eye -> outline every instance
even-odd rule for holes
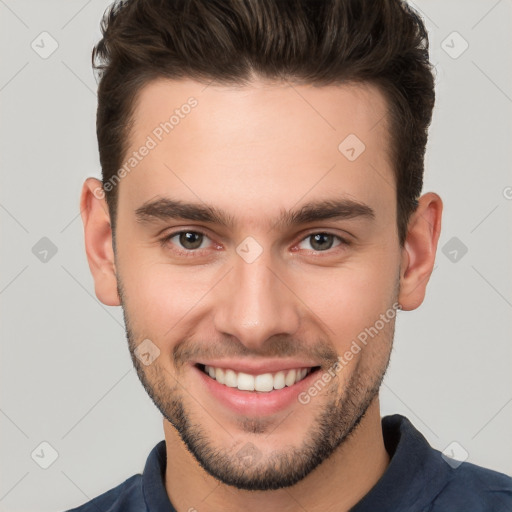
[[[334,247],[338,246],[342,244],[349,245],[345,240],[338,236],[330,233],[318,232],[320,233],[314,233],[309,235],[300,242],[298,246],[299,248],[312,250],[307,247],[303,247],[302,244],[309,242],[311,247],[313,251],[320,252],[324,252]]]
[[[195,252],[202,252],[201,249],[206,249],[211,241],[207,235],[199,231],[183,230],[166,235],[161,241],[161,245],[166,248],[169,244],[174,247],[171,249],[186,256],[193,256]],[[347,246],[351,244],[339,236],[325,232],[317,232],[306,236],[296,247],[316,252],[326,252],[333,248],[340,246]]]
[[[180,231],[168,235],[161,240],[162,245],[165,245],[169,243],[176,245],[180,248],[186,250],[183,252],[188,252],[193,251],[204,248],[208,244],[204,245],[204,244],[208,239],[206,235],[200,232],[192,231]],[[174,238],[176,241],[172,242]]]

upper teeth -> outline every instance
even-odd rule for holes
[[[291,386],[305,377],[310,372],[311,368],[294,369],[272,373],[268,373],[257,375],[252,375],[241,372],[236,372],[231,369],[223,369],[205,365],[205,371],[211,377],[220,383],[230,387],[235,387],[241,390],[267,392],[284,388],[286,386]]]

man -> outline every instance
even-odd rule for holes
[[[80,198],[87,254],[97,296],[104,304],[123,307],[130,353],[140,380],[164,418],[165,439],[151,451],[144,470],[76,510],[147,511],[458,511],[511,510],[512,480],[505,475],[467,463],[449,465],[404,416],[380,417],[379,389],[390,359],[397,310],[411,311],[421,305],[433,267],[441,225],[442,201],[436,193],[421,194],[425,146],[434,102],[434,84],[425,29],[417,13],[400,1],[131,0],[113,5],[103,20],[103,37],[93,52],[93,63],[100,72],[97,129],[103,180],[87,179]]]

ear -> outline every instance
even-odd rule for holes
[[[404,310],[413,310],[419,307],[424,300],[427,284],[432,272],[441,228],[441,221],[443,206],[441,198],[433,192],[429,192],[420,197],[417,209],[411,216],[408,226],[408,230],[402,253],[402,262],[400,280],[399,302]]]
[[[103,188],[101,182],[94,178],[88,178],[84,183],[82,190],[80,202],[81,215],[84,227],[85,244],[89,267],[95,283],[95,292],[98,299],[105,305],[114,306],[120,305],[120,300],[117,290],[117,284],[110,218]]]

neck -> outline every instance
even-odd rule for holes
[[[331,512],[348,511],[375,485],[386,469],[389,463],[389,456],[385,449],[382,431],[378,397],[376,397],[358,427],[340,447],[326,460],[305,478],[293,486],[273,491],[251,491],[241,490],[221,483],[203,470],[184,444],[172,425],[164,419],[164,427],[167,455],[165,482],[167,492],[171,501],[178,512],[185,512],[197,510],[204,512],[212,512],[220,510],[244,510],[248,512],[260,511],[263,507],[270,512],[286,512],[300,510]]]

